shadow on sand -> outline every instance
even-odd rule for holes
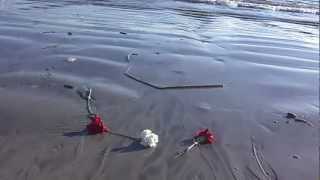
[[[136,151],[140,151],[146,149],[146,147],[140,144],[140,142],[141,140],[137,138],[134,139],[130,137],[125,136],[120,134],[114,133],[111,134],[117,136],[121,137],[128,138],[134,141],[130,144],[130,145],[122,147],[114,148],[110,151],[112,152],[125,153]],[[87,133],[86,129],[83,129],[85,130],[69,132],[63,133],[63,136],[69,137],[86,136],[91,136],[91,135]]]
[[[85,128],[84,130],[78,131],[69,132],[63,133],[63,136],[69,137],[82,136],[89,136],[89,135],[86,130]]]
[[[144,150],[147,148],[139,143],[141,142],[137,140],[137,141],[132,142],[130,145],[122,147],[112,149],[111,152],[127,153],[129,152],[138,151]]]

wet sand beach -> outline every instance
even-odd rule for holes
[[[318,179],[319,163],[319,19],[317,14],[276,11],[222,5],[184,1],[129,1],[63,0],[56,2],[33,0],[0,1],[0,180],[98,180],[102,179],[171,180],[287,180]],[[92,88],[94,100],[93,107],[112,131],[136,137],[144,129],[151,129],[160,136],[157,148],[146,148],[129,139],[109,134],[99,135],[87,135],[83,131],[89,121],[87,117],[86,102],[77,92]],[[177,160],[173,157],[188,146],[195,132],[202,128],[209,128],[214,132],[215,140],[212,145],[202,145]],[[293,113],[310,124],[286,118],[288,112]]]

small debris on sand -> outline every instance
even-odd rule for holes
[[[236,171],[239,171],[239,168],[236,167],[232,168]]]
[[[295,154],[291,156],[293,157],[291,158],[297,159],[301,159],[301,157],[299,155]]]
[[[298,118],[297,119],[297,115],[293,113],[289,113],[291,112],[287,113],[286,118],[288,119],[292,119],[296,122],[304,123],[311,127],[315,126],[310,122],[306,120]],[[289,123],[289,121],[288,121],[285,123]]]
[[[286,118],[289,119],[295,119],[297,116],[293,113],[287,113]]]
[[[54,31],[46,31],[41,33],[45,34],[48,34],[57,33]]]
[[[64,84],[63,87],[69,89],[74,89],[74,86],[66,84]]]
[[[124,32],[120,32],[120,34],[124,34],[124,35],[128,33]]]
[[[42,48],[43,49],[57,48],[59,46],[56,44],[52,45],[49,45]]]
[[[127,56],[127,61],[130,62],[130,59],[132,55],[138,55],[138,53],[129,53]]]
[[[67,60],[67,62],[72,63],[78,60],[77,59],[76,57],[69,57]]]
[[[203,103],[199,103],[197,106],[198,109],[201,110],[205,111],[209,111],[213,108],[207,103],[201,102]]]
[[[70,36],[72,35],[72,32],[70,32],[66,33]]]

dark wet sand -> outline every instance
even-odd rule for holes
[[[259,32],[260,22],[249,21],[227,17],[188,16],[188,11],[176,11],[172,16],[184,20],[188,19],[194,23],[199,23],[199,33],[180,31],[180,25],[162,24],[155,28],[151,19],[139,17],[139,13],[157,20],[158,14],[147,10],[126,10],[108,7],[76,6],[78,15],[72,14],[72,6],[46,10],[22,11],[22,14],[5,11],[0,13],[0,180],[71,180],[126,179],[193,180],[197,179],[218,180],[240,180],[267,179],[263,174],[253,154],[252,144],[253,142],[263,167],[271,179],[287,180],[318,179],[318,129],[319,125],[318,78],[318,47],[316,27],[307,25],[298,27],[316,34],[302,35],[305,39],[291,39],[280,26],[274,27],[275,37],[266,37],[271,32]],[[88,122],[85,101],[73,90],[64,88],[65,83],[80,89],[91,87],[95,98],[95,107],[109,127],[114,131],[133,136],[138,136],[141,130],[148,128],[159,134],[160,142],[156,149],[145,149],[129,139],[110,135],[87,136],[81,132]],[[193,135],[200,128],[209,128],[215,132],[216,140],[214,144],[202,146],[179,159],[174,159],[175,153],[184,149]],[[134,74],[160,85],[197,85],[222,83],[224,88],[166,89],[157,89],[138,82],[125,75],[127,68],[137,64]],[[234,26],[244,27],[249,23],[258,30],[255,35],[250,35],[251,28],[232,33],[225,27],[217,27],[226,20],[234,21]],[[315,127],[310,127],[306,124],[287,120],[285,116],[287,112],[292,112],[304,119],[313,123]],[[157,56],[156,62],[145,65],[150,59]],[[70,57],[76,57],[77,61],[70,63],[66,61]],[[139,53],[130,58],[128,63],[127,56],[131,52]],[[68,22],[64,22],[64,15],[70,18]],[[88,16],[93,12],[99,15],[95,17]],[[112,14],[120,14],[117,18]],[[83,10],[89,8],[88,12]]]

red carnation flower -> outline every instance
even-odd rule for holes
[[[214,140],[214,136],[212,132],[208,129],[206,129],[198,131],[194,137],[195,141],[199,143],[200,144],[212,144]]]
[[[183,152],[178,153],[175,157],[176,158],[180,157],[181,156],[190,151],[195,147],[196,147],[201,144],[212,144],[214,140],[214,136],[212,132],[208,129],[203,129],[205,130],[199,130],[195,135],[193,138],[193,144],[192,144],[186,148]]]
[[[89,135],[104,133],[104,132],[108,132],[110,131],[108,127],[104,125],[104,124],[101,117],[97,115],[93,115],[95,116],[90,117],[91,121],[86,127],[87,130]]]

